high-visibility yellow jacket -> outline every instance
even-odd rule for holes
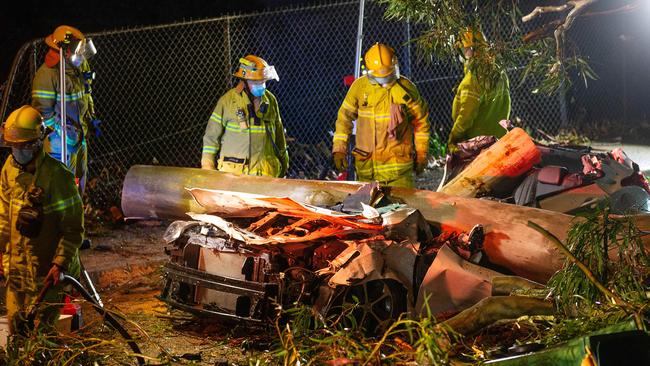
[[[491,135],[499,138],[506,134],[506,130],[499,125],[500,120],[509,119],[511,109],[509,80],[506,73],[502,72],[500,78],[491,86],[485,83],[481,83],[466,65],[464,77],[458,87],[453,101],[452,114],[453,126],[448,139],[448,146],[453,152],[456,144],[476,136]]]
[[[207,124],[203,140],[202,159],[217,159],[217,169],[221,171],[242,174],[280,177],[286,174],[289,161],[284,130],[276,97],[267,90],[259,100],[259,106],[256,107],[243,89],[243,82],[237,86],[225,93],[218,101]]]
[[[359,181],[378,181],[387,185],[412,187],[414,182],[413,176],[415,159],[427,159],[430,130],[428,119],[428,105],[421,97],[415,85],[403,76],[389,90],[371,82],[366,76],[362,76],[352,84],[338,112],[336,123],[336,129],[333,139],[333,152],[347,153],[349,137],[352,133],[353,123],[356,119],[356,129],[355,146],[352,152],[354,157],[357,176]]]
[[[87,136],[88,128],[94,112],[94,103],[91,95],[90,82],[85,80],[82,73],[90,70],[88,63],[84,62],[78,70],[68,62],[66,66],[66,76],[65,81],[66,93],[65,97],[66,101],[67,129],[67,145],[73,146],[83,142],[81,138]],[[54,129],[56,133],[60,135],[60,106],[61,98],[59,69],[58,65],[50,67],[44,63],[38,69],[32,82],[32,106],[39,110],[44,119],[45,125]],[[83,129],[83,137],[81,133],[75,127]]]
[[[42,151],[31,164],[35,164],[35,174],[23,170],[15,161],[11,155],[7,158],[0,174],[0,238],[4,272],[8,286],[17,291],[35,292],[41,284],[42,277],[46,276],[53,263],[57,264],[73,276],[77,276],[79,269],[78,250],[81,244],[84,231],[82,202],[72,174],[64,165]],[[28,203],[26,195],[32,184],[44,190],[42,207],[43,213],[43,221],[39,235],[33,238],[24,237],[16,228],[19,209]]]

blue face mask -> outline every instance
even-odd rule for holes
[[[35,151],[31,149],[26,149],[12,148],[12,155],[15,161],[22,165],[25,165],[32,161],[35,156]]]
[[[252,95],[254,95],[256,97],[261,97],[264,95],[266,88],[265,83],[259,84],[250,84],[249,82],[249,87]]]

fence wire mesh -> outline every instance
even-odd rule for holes
[[[219,97],[235,84],[232,74],[240,57],[255,53],[277,67],[281,81],[269,83],[269,89],[277,96],[289,143],[290,178],[327,179],[331,177],[331,137],[337,112],[347,90],[342,78],[354,73],[359,1],[343,1],[273,11],[90,34],[99,52],[90,62],[98,77],[92,86],[98,118],[103,121],[101,136],[89,136],[89,180],[86,200],[93,207],[119,206],[122,182],[128,169],[134,164],[156,164],[168,166],[199,167],[203,132],[212,110]],[[363,25],[363,51],[378,40],[396,47],[403,73],[415,82],[430,108],[430,121],[435,131],[444,139],[452,126],[450,115],[454,87],[462,77],[461,65],[420,59],[414,44],[407,42],[420,31],[417,25],[383,19],[384,8],[373,2],[366,2]],[[516,87],[517,70],[511,70],[513,115],[529,126],[553,133],[563,125],[563,98],[530,94],[530,85]],[[18,54],[6,88],[2,119],[15,108],[31,102],[31,81],[45,54],[46,45],[40,39],[27,43]]]

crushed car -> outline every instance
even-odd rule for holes
[[[386,202],[379,186],[374,183],[365,186],[336,207],[324,208],[299,203],[291,199],[236,192],[193,188],[187,191],[210,213],[187,213],[193,220],[177,220],[170,224],[164,236],[170,260],[164,267],[165,284],[159,298],[172,307],[198,315],[251,324],[270,324],[279,315],[279,311],[299,304],[310,306],[318,316],[327,317],[339,314],[348,309],[367,333],[374,334],[404,313],[415,314],[425,311],[443,315],[469,307],[490,294],[490,278],[501,274],[486,267],[486,258],[481,254],[484,235],[482,225],[477,225],[467,233],[441,232],[426,221],[419,211],[403,204]]]
[[[608,151],[595,150],[588,146],[549,144],[533,141],[521,128],[514,128],[499,140],[491,136],[479,136],[458,144],[458,150],[445,157],[444,176],[437,191],[467,197],[479,197],[524,206],[534,207],[573,215],[592,211],[606,202],[610,202],[611,212],[620,214],[649,212],[650,188],[638,165],[628,157],[621,147]],[[500,164],[504,169],[495,171],[494,167]],[[513,166],[520,168],[513,170]]]

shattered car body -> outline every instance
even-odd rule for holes
[[[302,304],[313,307],[314,312],[324,317],[341,313],[349,308],[358,323],[370,334],[385,327],[404,313],[416,314],[424,310],[430,297],[436,296],[435,311],[440,313],[462,309],[489,295],[489,276],[497,273],[472,264],[467,260],[479,261],[483,234],[480,225],[468,235],[436,235],[418,210],[395,204],[376,209],[363,203],[347,201],[361,210],[355,213],[347,213],[301,204],[290,199],[212,190],[190,189],[191,194],[212,213],[208,214],[187,213],[193,221],[175,221],[167,229],[164,239],[169,246],[170,262],[164,266],[165,285],[160,298],[173,307],[200,315],[259,324],[272,321],[278,314],[278,309]],[[481,288],[446,299],[447,280],[463,281],[469,275],[473,284]],[[464,266],[474,266],[473,270],[459,270]],[[441,253],[438,260],[432,260],[437,252]]]
[[[526,135],[525,141],[534,146],[535,154],[530,154],[529,158],[538,161],[530,161],[527,169],[517,176],[505,179],[474,196],[497,199],[503,202],[555,211],[574,215],[585,212],[592,212],[606,201],[610,201],[612,213],[623,214],[632,212],[649,213],[650,188],[638,165],[629,158],[620,147],[610,151],[599,151],[587,146],[562,145],[556,144],[548,145],[534,142]],[[469,180],[476,177],[461,178],[474,162],[498,150],[497,146],[502,145],[502,141],[490,136],[479,136],[459,144],[459,151],[447,156],[445,164],[445,173],[437,191],[448,193],[450,184],[470,184]],[[511,152],[522,146],[509,146],[504,149]],[[458,178],[468,180],[458,182]]]

